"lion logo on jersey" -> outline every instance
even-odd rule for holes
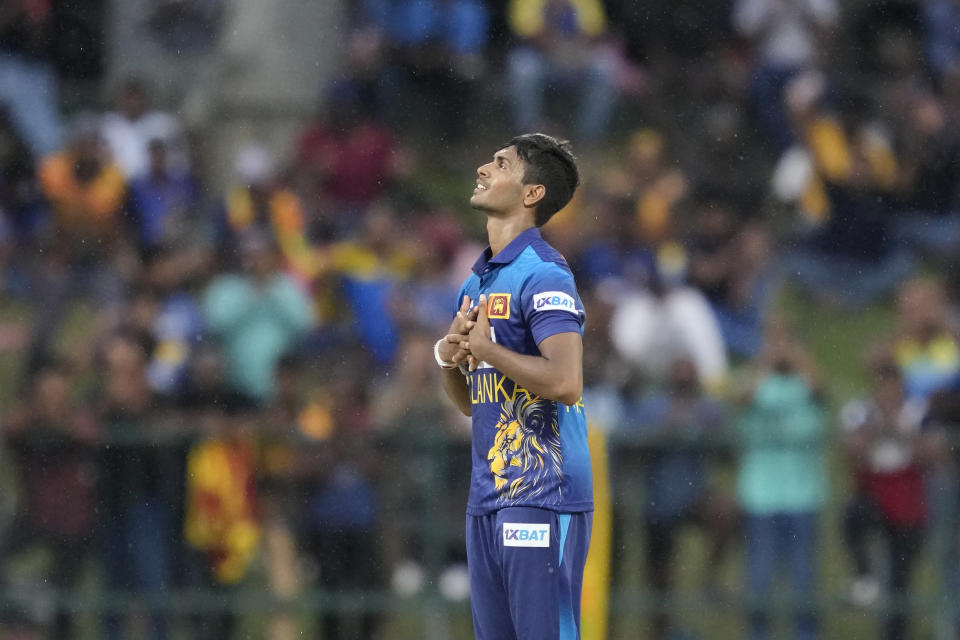
[[[518,392],[513,400],[503,401],[493,445],[487,455],[499,502],[509,502],[536,497],[543,492],[550,474],[554,474],[558,479],[562,477],[562,456],[556,403]]]

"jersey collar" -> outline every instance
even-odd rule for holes
[[[517,236],[502,250],[496,256],[492,256],[492,250],[490,246],[485,249],[473,266],[472,271],[479,276],[489,270],[493,265],[508,264],[518,256],[531,244],[535,241],[542,239],[539,227],[532,227],[523,231]]]

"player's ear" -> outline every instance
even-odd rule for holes
[[[531,208],[536,206],[544,197],[546,191],[544,185],[534,184],[536,185],[524,185],[524,195],[523,199],[525,207]]]

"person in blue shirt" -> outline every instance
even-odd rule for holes
[[[486,215],[489,244],[458,293],[459,306],[447,335],[436,342],[434,354],[443,372],[443,385],[448,396],[464,414],[472,417],[472,476],[467,508],[466,541],[474,631],[478,640],[573,640],[580,637],[580,595],[592,521],[592,477],[582,399],[582,340],[585,312],[567,262],[541,237],[539,228],[569,202],[580,180],[568,143],[538,133],[517,136],[495,153],[491,161],[479,167],[470,206]]]

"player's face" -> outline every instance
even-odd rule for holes
[[[512,210],[523,203],[523,187],[524,163],[517,155],[515,148],[511,146],[497,151],[490,162],[477,168],[477,182],[470,201],[471,206],[475,209],[492,212],[499,212]]]

